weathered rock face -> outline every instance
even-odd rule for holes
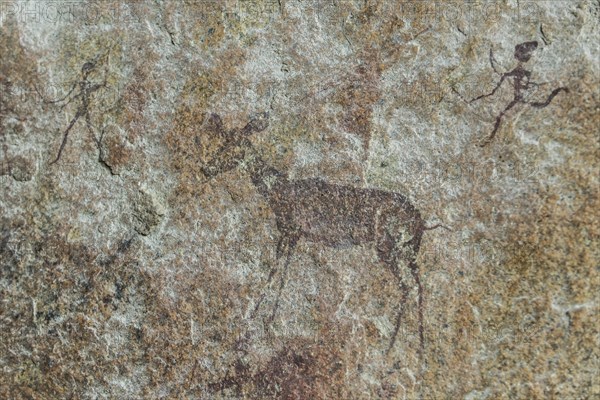
[[[218,1],[60,2],[0,1],[0,205],[0,398],[15,399],[77,398],[314,399],[574,399],[599,397],[597,344],[599,239],[598,220],[598,4],[597,0],[441,2],[415,1],[228,0]]]

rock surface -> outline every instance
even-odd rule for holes
[[[598,358],[599,229],[598,224],[599,28],[600,4],[595,0],[442,2],[349,0],[165,1],[127,2],[8,1],[0,3],[0,224],[0,399],[86,398],[261,399],[588,399],[600,397]]]

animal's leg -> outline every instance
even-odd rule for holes
[[[564,91],[569,94],[569,89],[564,87],[560,87],[560,88],[555,89],[549,96],[545,102],[538,102],[526,103],[533,107],[538,108],[543,108],[550,104],[553,99],[562,91]]]
[[[260,307],[266,296],[267,295],[264,291],[257,303],[251,315],[253,319],[256,315]],[[276,270],[277,269],[273,268],[270,273],[267,282],[266,286],[267,288],[270,284],[274,275],[275,275]]]
[[[420,342],[419,353],[422,358],[425,343],[424,336],[424,327],[423,308],[424,292],[420,277],[420,273],[417,262],[417,257],[420,249],[422,236],[423,231],[426,229],[423,220],[415,221],[417,226],[414,237],[409,242],[405,248],[409,253],[407,254],[408,266],[412,276],[417,286],[417,292],[418,296],[417,303],[419,340]]]
[[[421,282],[417,263],[414,257],[409,263],[409,268],[413,277],[417,285],[418,295],[418,324],[420,347],[420,353],[422,353],[424,346],[424,335],[423,312],[423,288]]]
[[[276,251],[276,259],[278,262],[285,253],[286,255],[286,260],[284,265],[284,269],[283,273],[285,273],[287,269],[291,255],[292,250],[296,243],[298,239],[293,239],[285,235],[282,235],[279,240],[277,244]],[[266,296],[266,292],[265,294],[264,291],[257,303],[251,316],[253,318],[255,317],[260,307]],[[277,272],[277,268],[275,266],[270,272],[265,287],[268,287],[271,283],[274,277]],[[285,279],[282,275],[281,279],[282,281]],[[273,314],[274,317],[275,310]]]
[[[282,235],[279,240],[277,244],[276,251],[276,259],[279,260],[283,254],[287,246],[288,241],[289,243],[289,238],[286,236]]]
[[[401,299],[398,312],[396,317],[396,321],[393,334],[388,347],[386,354],[388,354],[394,346],[396,341],[397,337],[404,314],[406,301],[408,297],[409,289],[403,280],[399,271],[397,264],[391,269],[398,282],[401,294]]]
[[[488,138],[480,145],[482,147],[490,143],[494,138],[496,134],[499,129],[501,122],[505,114],[517,104],[519,103],[519,99],[515,99],[497,116],[493,131],[492,132]]]
[[[257,303],[251,315],[251,318],[254,318],[256,315],[266,295],[264,292],[263,293]],[[267,286],[271,279],[271,274],[268,281]]]
[[[282,291],[284,287],[288,269],[292,254],[296,244],[297,239],[293,238],[289,238],[286,248],[286,257],[283,270],[280,275],[280,283],[276,300],[272,313],[268,321],[270,325],[275,317],[277,310],[278,309]]]
[[[424,349],[424,333],[423,310],[423,301],[424,295],[419,273],[418,265],[416,259],[420,245],[420,236],[417,236],[403,246],[400,252],[400,256],[399,258],[408,262],[408,267],[417,287],[417,311],[418,323],[419,345],[419,353],[421,356]],[[403,297],[405,297],[408,293],[409,289],[405,287]],[[399,271],[399,267],[396,265],[396,271]]]
[[[11,175],[12,173],[11,164],[10,159],[8,155],[8,147],[4,142],[3,146],[4,160],[6,160],[6,170],[4,170],[4,163],[2,163],[0,170],[0,175]]]
[[[388,232],[381,231],[377,233],[378,237],[376,246],[379,258],[393,274],[397,281],[401,296],[398,312],[396,316],[396,321],[393,334],[388,347],[386,354],[389,353],[395,344],[402,320],[404,316],[405,306],[407,298],[408,298],[409,290],[402,277],[397,261],[397,256],[395,252],[395,244],[393,239]]]

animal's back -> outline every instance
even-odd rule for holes
[[[392,215],[400,223],[415,219],[420,219],[418,213],[405,197],[399,194],[376,189],[364,189],[328,183],[320,179],[306,179],[308,180],[288,181],[274,187],[270,198],[273,209],[278,218],[284,220],[290,229],[296,229],[302,236],[311,241],[322,242],[332,246],[348,244],[359,244],[375,240],[377,225],[384,216]]]

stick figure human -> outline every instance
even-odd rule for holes
[[[512,83],[514,96],[512,101],[497,115],[493,131],[490,135],[480,146],[484,146],[493,140],[501,124],[502,119],[508,111],[520,103],[529,105],[535,108],[543,108],[549,105],[554,98],[562,91],[568,93],[569,89],[565,87],[555,88],[544,102],[530,102],[525,99],[528,90],[532,87],[538,87],[542,85],[531,81],[531,71],[524,68],[523,64],[529,61],[533,52],[538,46],[538,41],[530,41],[519,44],[515,46],[514,58],[518,61],[518,65],[512,70],[504,73],[500,73],[495,66],[495,60],[491,48],[489,57],[491,66],[496,73],[501,75],[501,79],[490,93],[478,96],[467,102],[470,104],[478,100],[494,95],[507,78],[513,78]]]
[[[61,110],[73,101],[79,98],[80,100],[75,114],[69,123],[63,134],[63,138],[56,157],[49,165],[55,164],[60,158],[67,142],[68,136],[70,131],[76,123],[81,117],[85,118],[86,125],[92,137],[99,149],[101,149],[102,134],[98,139],[94,133],[89,108],[92,93],[106,86],[107,82],[106,73],[104,75],[103,82],[95,84],[89,81],[89,76],[95,70],[101,56],[97,56],[94,60],[84,63],[81,69],[81,79],[73,85],[67,94],[62,98],[50,101],[44,100],[47,103],[59,103],[67,99],[69,100],[61,106]],[[68,99],[75,90],[79,86],[79,92],[69,99]],[[38,89],[38,93],[43,98]]]

